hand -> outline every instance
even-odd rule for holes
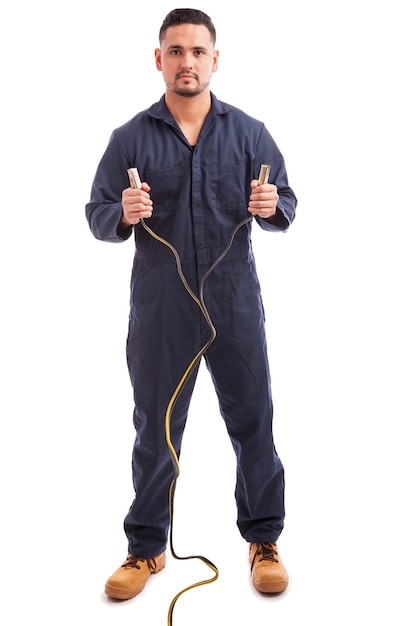
[[[252,180],[251,183],[252,192],[250,196],[248,210],[252,215],[256,215],[265,219],[271,217],[276,213],[279,196],[278,193],[277,188],[274,184],[266,183],[260,186],[257,180]]]
[[[151,217],[153,209],[153,203],[149,194],[150,188],[147,183],[143,183],[140,189],[130,188],[124,189],[122,193],[122,199],[123,215],[121,220],[121,224],[127,226],[138,224],[141,219],[144,218]]]

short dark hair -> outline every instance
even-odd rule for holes
[[[159,43],[163,40],[166,32],[169,27],[176,26],[182,24],[194,24],[199,25],[201,24],[206,26],[210,33],[213,44],[214,45],[216,41],[216,31],[213,23],[210,17],[202,11],[195,9],[183,8],[181,9],[173,9],[165,18],[159,32]]]

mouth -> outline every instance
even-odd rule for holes
[[[177,79],[193,79],[197,80],[198,79],[196,75],[188,73],[181,73],[177,75]]]

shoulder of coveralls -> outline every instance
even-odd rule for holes
[[[217,99],[217,97],[211,92],[212,104],[210,113],[214,114],[233,113],[237,117],[248,122],[250,122],[261,127],[265,126],[263,122],[251,116],[247,113],[241,109],[233,105],[224,102]]]

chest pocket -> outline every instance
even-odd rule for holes
[[[150,193],[153,203],[155,212],[159,213],[176,211],[183,206],[183,167],[175,167],[173,168],[166,168],[159,170],[152,170],[144,171],[144,180],[148,183],[151,188]]]
[[[233,211],[246,210],[248,201],[245,192],[246,181],[244,165],[233,165],[218,164],[210,166],[209,177],[211,207],[219,209]]]

